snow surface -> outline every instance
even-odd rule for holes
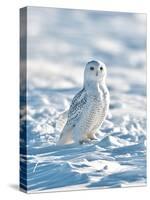
[[[146,181],[146,16],[142,14],[121,13],[72,10],[28,7],[28,58],[27,63],[28,67],[27,76],[28,80],[27,87],[27,138],[28,142],[27,149],[27,155],[21,154],[21,160],[23,164],[27,159],[28,166],[27,170],[28,186],[28,192],[71,190],[81,189],[104,188],[145,185]],[[74,95],[82,88],[84,67],[86,62],[93,58],[101,60],[107,65],[108,70],[107,83],[110,93],[110,111],[108,116],[101,129],[101,135],[98,141],[94,141],[83,145],[70,145],[58,146],[56,145],[67,116],[67,111]],[[24,123],[24,108],[22,108],[22,123]],[[21,141],[23,146],[24,141]]]

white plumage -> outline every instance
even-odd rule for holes
[[[96,139],[95,135],[97,131],[100,127],[105,119],[107,115],[109,107],[109,92],[106,85],[105,80],[106,80],[107,70],[105,64],[99,61],[91,61],[86,64],[86,66],[84,72],[84,82],[83,89],[75,95],[75,96],[72,101],[68,114],[68,118],[66,123],[63,129],[59,139],[58,144],[69,144],[74,142],[79,143],[92,139]]]

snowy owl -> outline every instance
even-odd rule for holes
[[[72,101],[71,105],[69,109],[67,122],[66,123],[63,129],[59,139],[58,144],[62,145],[63,144],[78,143],[82,143],[93,139],[97,139],[96,135],[95,135],[98,130],[101,126],[107,115],[109,107],[109,92],[106,85],[106,80],[107,70],[105,64],[99,61],[91,60],[93,61],[88,62],[86,65],[84,72],[84,80],[83,89],[76,94]]]

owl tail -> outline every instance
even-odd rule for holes
[[[69,130],[67,130],[64,128],[57,143],[57,145],[64,145],[73,143],[72,137],[71,130],[67,129]]]

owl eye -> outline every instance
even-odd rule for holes
[[[92,66],[91,65],[90,70],[94,70],[94,67]]]
[[[103,69],[103,67],[100,67],[101,72]]]

